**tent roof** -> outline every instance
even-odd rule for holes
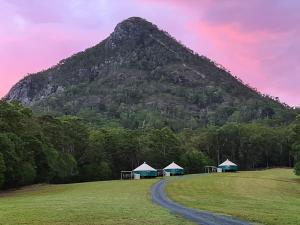
[[[171,164],[164,168],[165,169],[184,169],[175,163],[173,162],[172,162]]]
[[[220,164],[219,166],[238,166],[236,164],[227,159],[227,160]]]
[[[144,163],[139,166],[135,169],[132,171],[157,171],[157,170],[148,165],[145,161]]]

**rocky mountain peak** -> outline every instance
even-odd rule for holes
[[[123,43],[129,41],[137,41],[142,39],[146,37],[146,35],[150,34],[155,31],[158,32],[159,30],[156,25],[153,24],[142,18],[138,17],[131,17],[121,22],[115,27],[114,31],[110,36],[108,40],[109,44],[111,44],[113,47],[121,43]]]
[[[153,24],[142,18],[136,17],[132,17],[125,20],[118,24],[117,25],[114,30],[113,34],[117,36],[125,36],[129,37],[142,35],[143,33],[147,32],[151,32],[155,30],[158,30],[157,26]]]

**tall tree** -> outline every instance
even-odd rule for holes
[[[5,171],[6,169],[4,159],[2,153],[0,153],[0,188],[1,188],[4,182],[5,176]]]
[[[298,115],[294,124],[294,129],[293,127],[294,135],[293,139],[294,137],[293,149],[295,153],[295,162],[296,160],[295,167],[295,173],[298,175],[300,175],[300,115]]]

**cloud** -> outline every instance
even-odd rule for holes
[[[206,11],[205,14],[204,19],[211,24],[236,24],[242,29],[247,32],[250,31],[262,31],[262,30],[270,32],[284,32],[288,30],[292,30],[296,29],[295,22],[300,21],[300,16],[299,12],[300,2],[296,0],[288,0],[284,1],[278,0],[263,0],[265,1],[257,0],[246,1],[232,0],[226,1],[214,1]]]

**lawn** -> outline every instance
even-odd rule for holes
[[[166,210],[152,203],[150,195],[150,187],[158,180],[152,179],[151,180],[95,182],[75,184],[59,185],[40,185],[26,188],[13,192],[0,193],[0,225],[15,224],[46,225],[62,225],[71,224],[90,225],[94,224],[117,225],[115,224],[124,225],[130,224],[135,225],[165,225],[169,224],[180,225],[186,225],[191,224],[181,218],[171,214]]]
[[[269,170],[250,172],[228,173],[204,175],[205,176],[192,175],[177,179],[171,179],[167,187],[167,193],[170,198],[189,207],[212,211],[217,213],[230,215],[266,225],[293,225],[300,224],[300,179],[296,177],[291,169],[271,169]]]

